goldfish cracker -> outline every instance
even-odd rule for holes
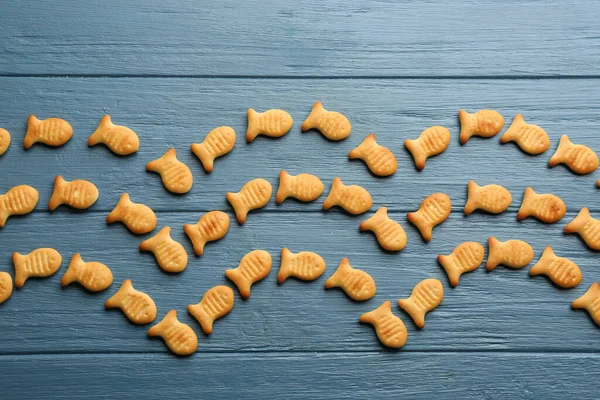
[[[459,283],[460,276],[465,273],[473,271],[479,267],[482,263],[484,258],[484,248],[480,243],[474,242],[464,242],[457,246],[450,255],[438,255],[437,259],[444,269],[449,279],[450,284],[455,288]]]
[[[225,271],[226,277],[232,281],[237,287],[242,297],[246,299],[250,297],[250,289],[253,284],[265,278],[270,272],[272,265],[272,260],[271,256],[268,252],[261,250],[255,250],[248,253],[242,258],[238,267],[234,269],[229,269]]]
[[[330,140],[336,141],[344,139],[350,135],[352,128],[349,120],[342,113],[325,110],[321,101],[317,101],[313,106],[311,113],[303,123],[301,127],[302,132],[312,129],[318,129],[324,136]]]
[[[279,188],[276,194],[276,203],[281,204],[287,198],[291,197],[303,202],[310,202],[316,200],[322,193],[324,189],[324,186],[322,182],[317,176],[305,173],[303,173],[293,176],[288,173],[284,170],[281,170],[279,177]]]
[[[61,285],[64,287],[76,281],[89,291],[98,292],[105,290],[113,283],[113,274],[109,267],[99,262],[85,262],[79,253],[76,253],[72,258],[68,268],[61,280]]]
[[[534,259],[534,252],[532,247],[526,242],[519,240],[510,240],[503,242],[499,241],[493,236],[488,239],[488,259],[486,263],[486,270],[491,271],[499,265],[504,265],[513,269],[519,269],[528,265]]]
[[[54,180],[54,190],[48,205],[50,211],[55,210],[59,205],[66,204],[77,209],[86,209],[92,206],[97,200],[99,196],[99,192],[96,186],[91,182],[84,180],[79,180],[67,181],[61,176],[56,176]]]
[[[219,240],[225,236],[228,231],[230,220],[228,215],[221,211],[212,211],[203,215],[196,224],[184,224],[184,231],[189,238],[193,245],[194,251],[197,256],[203,255],[205,244],[210,241],[214,241]]]
[[[118,155],[124,156],[132,154],[138,151],[140,146],[139,139],[136,133],[127,127],[113,124],[109,115],[105,115],[102,119],[97,129],[88,139],[88,146],[94,146],[98,144],[104,144],[113,152]]]
[[[432,279],[426,279],[418,283],[413,289],[412,293],[408,299],[402,299],[398,301],[399,306],[409,314],[418,328],[425,328],[425,314],[439,306],[442,301],[444,292],[442,284],[439,280],[430,278]]]
[[[187,267],[188,261],[188,256],[184,247],[178,242],[172,239],[170,235],[171,229],[170,227],[166,226],[159,231],[155,236],[144,241],[139,246],[140,251],[149,251],[153,253],[161,269],[166,272],[175,273],[181,272]]]
[[[13,289],[13,281],[11,276],[9,273],[2,271],[0,274],[0,304],[4,303],[11,296]]]
[[[499,133],[502,129],[504,125],[504,119],[501,114],[494,110],[480,110],[472,114],[470,114],[464,110],[459,110],[459,118],[461,126],[460,137],[460,143],[464,145],[472,136],[478,136],[487,138],[492,137]]]
[[[0,128],[0,156],[2,156],[8,149],[10,145],[11,141],[11,137],[10,133],[6,130],[2,128]]]
[[[417,227],[423,238],[428,243],[432,238],[432,231],[434,227],[440,224],[449,217],[451,210],[451,202],[449,197],[443,193],[433,193],[423,200],[418,210],[407,214],[408,220]]]
[[[198,304],[192,304],[188,305],[188,312],[198,320],[204,333],[209,336],[213,331],[213,324],[215,320],[226,315],[232,310],[234,303],[234,294],[232,289],[227,286],[220,285],[211,288],[207,290]]]
[[[55,147],[64,145],[73,135],[73,130],[70,124],[65,120],[57,118],[49,118],[44,120],[40,120],[33,115],[30,115],[28,119],[28,126],[24,141],[24,148],[29,149],[34,144],[39,142],[51,146]]]
[[[151,337],[161,337],[169,349],[175,354],[181,356],[187,356],[192,354],[196,351],[198,344],[198,339],[192,328],[188,325],[180,322],[177,318],[177,312],[174,310],[170,310],[167,314],[159,323],[148,330],[148,335]]]
[[[376,293],[376,286],[372,277],[363,270],[352,268],[349,262],[348,258],[343,258],[334,274],[325,282],[325,289],[327,289],[339,287],[351,298],[356,301],[364,301],[373,297]]]
[[[417,169],[422,170],[425,168],[426,160],[430,157],[440,154],[446,150],[450,142],[451,135],[449,130],[442,126],[433,126],[422,131],[419,137],[413,140],[409,139],[404,141],[404,145],[413,157]]]
[[[589,314],[592,319],[597,326],[600,326],[600,284],[594,281],[591,285],[584,295],[583,295],[572,302],[572,309],[585,309]]]
[[[132,202],[128,194],[122,194],[118,203],[112,211],[108,215],[106,219],[107,223],[111,224],[118,221],[123,222],[130,231],[136,234],[144,234],[150,232],[156,227],[157,221],[156,216],[150,207],[142,204]]]
[[[469,181],[468,186],[468,198],[464,208],[465,215],[470,215],[474,210],[481,209],[488,212],[496,214],[504,212],[509,207],[512,202],[512,195],[507,189],[502,186],[496,184],[492,184],[483,186],[479,186],[473,181]]]
[[[202,143],[192,144],[190,146],[192,152],[198,157],[202,164],[205,171],[208,173],[212,172],[214,168],[214,160],[219,157],[224,156],[232,150],[235,144],[236,136],[235,132],[230,126],[222,126],[216,128],[209,132]]]
[[[594,250],[600,250],[600,220],[592,218],[588,208],[584,206],[574,219],[565,226],[564,231],[566,233],[576,233],[581,237],[588,247]]]
[[[105,308],[120,308],[127,318],[134,324],[147,324],[153,321],[156,317],[157,311],[156,306],[152,298],[146,293],[134,289],[131,280],[127,279],[123,283],[118,292],[105,302]]]
[[[35,207],[39,199],[39,192],[34,188],[27,185],[21,185],[10,188],[4,195],[0,195],[0,228],[4,226],[8,218],[13,215],[24,215],[30,213]]]
[[[385,147],[378,144],[376,141],[375,135],[370,133],[359,146],[349,152],[348,159],[362,159],[372,173],[378,176],[390,176],[396,172],[398,164],[395,156],[392,151]]]
[[[275,138],[285,135],[291,128],[293,123],[293,119],[286,111],[275,109],[268,110],[262,113],[258,113],[253,109],[249,109],[247,113],[248,117],[248,127],[246,137],[248,143],[252,142],[258,135],[263,135]]]
[[[549,246],[545,248],[541,258],[530,270],[530,276],[545,275],[555,284],[560,287],[568,289],[576,286],[582,281],[582,274],[580,268],[572,261],[567,258],[557,256],[553,251],[552,247]]]
[[[17,288],[21,288],[29,277],[38,277],[43,278],[48,277],[56,273],[62,264],[62,257],[59,252],[51,248],[39,248],[26,255],[23,255],[17,252],[13,252],[12,256],[15,272],[15,285]]]
[[[502,136],[500,140],[503,143],[514,142],[525,152],[532,155],[537,155],[543,153],[550,147],[550,140],[548,135],[545,130],[538,126],[533,124],[526,123],[523,118],[522,114],[517,114],[514,118],[512,123],[505,133]]]
[[[382,207],[372,216],[359,225],[359,231],[373,231],[380,246],[386,250],[391,251],[401,251],[406,246],[407,238],[405,231],[399,223],[389,218],[388,216],[386,207]]]
[[[563,135],[560,140],[559,145],[557,149],[549,161],[549,166],[552,167],[562,163],[566,165],[572,171],[578,174],[583,175],[588,174],[594,171],[598,168],[599,162],[598,157],[594,151],[585,145],[577,144],[573,144],[569,139],[567,135]]]
[[[554,223],[561,219],[566,213],[566,205],[558,196],[551,194],[537,194],[531,187],[527,187],[525,191],[522,203],[517,215],[517,220],[520,221],[530,216],[532,216],[546,223]]]
[[[161,157],[153,161],[149,162],[146,166],[147,171],[156,172],[160,174],[163,184],[168,191],[178,194],[183,194],[189,192],[193,184],[193,177],[189,167],[177,159],[175,148],[171,148]]]
[[[263,179],[255,179],[246,183],[238,193],[228,192],[225,196],[234,209],[238,223],[243,224],[245,223],[249,211],[261,208],[267,205],[272,195],[272,187],[270,183]]]
[[[347,186],[343,184],[339,177],[335,177],[332,183],[332,186],[328,196],[323,203],[323,209],[327,210],[334,206],[339,206],[351,214],[357,215],[368,211],[372,205],[372,198],[368,191],[362,187],[357,185],[351,185]]]
[[[288,248],[283,248],[281,254],[281,264],[277,279],[279,284],[281,284],[289,277],[294,277],[301,280],[308,281],[312,281],[320,277],[324,272],[326,268],[326,264],[321,256],[313,252],[304,251],[297,253],[292,253]]]
[[[393,348],[400,348],[404,346],[406,342],[408,334],[405,326],[401,319],[393,314],[391,310],[391,301],[385,301],[375,310],[365,313],[360,316],[360,322],[370,324],[374,326],[379,341],[385,346]]]

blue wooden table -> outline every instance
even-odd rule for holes
[[[0,232],[0,270],[13,271],[10,254],[47,246],[57,248],[65,260],[60,271],[49,279],[29,281],[0,307],[0,399],[217,398],[425,398],[500,399],[597,398],[600,358],[600,331],[584,312],[570,310],[570,303],[600,277],[599,257],[574,236],[562,234],[563,227],[585,205],[600,218],[599,194],[594,184],[600,173],[578,177],[562,166],[549,169],[546,163],[563,133],[599,152],[600,98],[600,4],[588,1],[400,1],[254,2],[181,0],[164,2],[109,0],[101,2],[13,0],[0,3],[0,126],[12,132],[13,145],[0,160],[0,193],[17,184],[31,184],[40,191],[40,203],[32,215],[12,218]],[[207,246],[204,256],[195,258],[181,225],[194,222],[206,211],[220,209],[234,216],[224,197],[227,191],[238,191],[247,180],[261,176],[277,187],[279,170],[317,174],[328,188],[333,177],[368,188],[375,202],[370,214],[354,217],[339,210],[321,211],[322,199],[308,205],[290,201],[251,214],[243,227],[233,223],[225,239]],[[529,241],[538,258],[546,245],[579,264],[584,280],[575,290],[560,290],[542,277],[530,278],[527,270],[498,269],[488,274],[481,268],[462,278],[459,286],[452,290],[435,257],[470,239],[485,243],[489,236]],[[172,356],[160,340],[147,338],[147,327],[131,325],[119,311],[104,311],[103,302],[128,278],[155,299],[160,319],[172,308],[199,333],[198,353],[185,359]],[[216,324],[214,334],[207,338],[184,309],[215,284],[228,284],[223,270],[234,267],[245,253],[258,248],[271,252],[275,261],[271,275],[255,287],[248,302],[236,296],[234,311]],[[400,352],[382,348],[370,327],[358,323],[358,316],[385,301],[407,297],[415,283],[430,276],[443,280],[446,293],[442,305],[427,317],[427,328],[418,331],[408,316],[394,307],[409,329],[408,342]],[[150,235],[134,236],[119,224],[107,226],[104,219],[123,191],[156,210],[159,227],[169,225],[190,254],[190,266],[179,275],[163,274],[150,254],[138,252],[138,244]],[[516,113],[545,128],[553,141],[550,151],[538,156],[527,156],[514,145],[476,138],[459,146],[457,111],[491,108],[502,112],[508,124]],[[63,289],[58,282],[74,252],[111,266],[116,281],[108,291],[93,295],[74,285]],[[54,177],[91,179],[100,189],[100,199],[90,210],[79,212],[62,207],[50,214],[46,209]],[[373,275],[378,295],[364,303],[354,303],[338,290],[324,291],[323,284],[343,257]],[[276,277],[282,247],[319,252],[328,264],[324,276],[312,284],[291,280],[278,287]],[[105,113],[140,134],[140,152],[124,159],[101,147],[87,148],[87,139]],[[171,147],[192,170],[196,182],[190,194],[173,196],[163,188],[157,175],[145,172],[145,164]],[[453,203],[450,219],[434,230],[433,240],[426,245],[404,216],[435,190],[449,194]],[[384,253],[370,234],[358,232],[358,223],[383,205],[407,230],[408,246],[399,254]],[[317,99],[349,116],[354,133],[342,142],[329,142],[316,132],[301,134],[299,127]],[[569,212],[561,222],[549,226],[531,219],[518,223],[515,215],[526,186],[564,198]],[[25,152],[22,145],[28,115],[66,118],[75,130],[68,145],[55,149],[37,145]],[[432,125],[444,125],[453,132],[449,149],[418,173],[402,143]],[[478,213],[462,215],[468,180],[481,184],[500,183],[512,192],[514,201],[507,212],[496,216]],[[283,108],[295,118],[293,130],[281,139],[259,138],[249,145],[244,142],[247,109]],[[397,155],[400,170],[390,178],[375,178],[360,161],[349,161],[346,154],[371,132]],[[232,153],[216,162],[214,173],[207,175],[188,147],[219,125],[232,125],[239,137]]]

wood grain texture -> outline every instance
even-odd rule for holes
[[[570,212],[586,206],[598,212],[598,190],[593,186],[599,172],[586,176],[576,176],[563,166],[548,169],[547,162],[557,146],[561,135],[567,133],[575,143],[583,143],[598,151],[597,132],[600,95],[593,80],[375,80],[359,81],[349,80],[139,79],[100,79],[0,78],[4,98],[11,99],[0,109],[0,124],[13,134],[13,145],[0,160],[0,192],[24,182],[40,189],[40,209],[46,207],[54,176],[62,173],[67,180],[78,178],[92,180],[100,189],[100,198],[90,210],[105,211],[113,208],[122,192],[128,191],[134,201],[144,201],[156,211],[199,211],[228,207],[224,193],[238,190],[250,179],[262,176],[277,186],[279,170],[286,169],[291,173],[310,172],[322,178],[328,191],[333,177],[338,176],[347,184],[361,184],[372,193],[375,207],[384,205],[393,210],[416,210],[422,199],[435,190],[450,195],[455,210],[461,210],[466,200],[467,182],[473,178],[478,184],[499,183],[511,190],[514,200],[510,210],[518,209],[525,187],[531,186],[539,193],[553,193],[563,198]],[[512,144],[500,145],[498,136],[491,139],[472,138],[464,147],[458,144],[458,109],[474,110],[485,107],[499,110],[506,118],[506,130],[515,113],[522,112],[527,120],[546,129],[552,141],[551,148],[540,156],[529,156]],[[74,128],[74,137],[63,147],[55,149],[37,145],[27,152],[21,147],[28,113],[41,117],[58,116],[67,119]],[[87,148],[87,140],[104,113],[110,113],[115,123],[130,126],[141,138],[140,151],[131,157],[118,157],[102,146]],[[315,131],[300,133],[299,127],[316,99],[322,99],[326,106],[345,113],[353,124],[353,134],[341,143],[330,142]],[[179,159],[191,167],[195,180],[194,188],[184,196],[171,195],[163,188],[159,175],[145,172],[145,164],[163,154],[170,147],[176,147]],[[293,129],[281,139],[260,137],[250,144],[245,144],[246,112],[249,107],[261,110],[278,107],[289,111],[294,119]],[[231,154],[216,160],[214,172],[207,176],[189,148],[189,143],[201,141],[212,128],[225,124],[231,125],[237,133],[237,143]],[[452,140],[447,152],[428,160],[425,170],[419,173],[403,144],[404,139],[416,137],[430,125],[445,125],[451,130]],[[391,178],[374,178],[361,160],[348,161],[347,154],[373,131],[379,143],[390,148],[398,157],[399,169]],[[312,204],[301,204],[291,200],[277,207],[272,199],[266,210],[320,210],[326,194]]]
[[[224,240],[207,245],[204,256],[196,258],[182,231],[182,224],[195,220],[198,214],[185,212],[158,214],[159,227],[171,225],[174,239],[182,242],[190,255],[189,267],[182,274],[170,275],[161,271],[150,254],[140,254],[136,247],[147,236],[136,237],[120,226],[106,227],[102,213],[52,215],[37,213],[6,226],[1,233],[0,250],[2,265],[10,265],[10,253],[30,251],[33,245],[55,247],[63,254],[64,264],[55,276],[46,280],[31,280],[0,308],[1,354],[52,352],[167,352],[163,344],[146,338],[146,328],[132,325],[117,311],[104,311],[102,303],[117,290],[123,279],[132,279],[135,287],[150,294],[157,304],[159,319],[171,308],[179,309],[181,320],[194,326],[200,337],[199,351],[376,351],[381,348],[369,326],[358,324],[358,316],[388,299],[394,302],[394,312],[404,320],[410,332],[405,351],[533,350],[538,351],[598,351],[598,329],[584,312],[570,310],[570,302],[584,293],[588,285],[598,277],[596,256],[574,236],[564,237],[561,224],[547,226],[535,221],[516,222],[514,212],[495,216],[474,214],[466,218],[456,212],[434,231],[433,240],[427,244],[422,241],[416,229],[407,223],[404,213],[390,213],[390,217],[401,222],[408,234],[408,246],[399,254],[383,253],[372,235],[358,232],[359,217],[350,217],[340,212],[316,213],[260,213],[250,216],[244,227],[233,224]],[[474,240],[485,244],[489,235],[496,235],[500,240],[519,239],[528,241],[534,248],[537,260],[545,246],[552,245],[558,255],[570,258],[580,266],[584,276],[582,285],[572,290],[561,290],[542,277],[529,278],[527,268],[516,271],[500,267],[489,274],[482,268],[463,276],[457,289],[451,289],[443,271],[436,261],[437,254],[449,254],[458,243]],[[273,270],[267,279],[253,287],[251,299],[243,301],[237,293],[233,312],[215,324],[215,332],[209,337],[203,336],[197,324],[185,311],[188,304],[197,303],[208,288],[218,284],[232,284],[223,277],[225,269],[235,267],[244,254],[255,249],[267,249],[273,256]],[[75,284],[61,290],[59,281],[73,252],[81,252],[84,259],[102,262],[112,268],[115,280],[112,288],[100,294],[89,294]],[[442,305],[427,317],[427,328],[419,332],[408,317],[395,304],[399,298],[408,297],[415,283],[430,277],[441,279],[446,291]],[[348,257],[353,266],[366,270],[373,276],[377,285],[377,294],[371,301],[354,303],[339,290],[324,290],[323,283],[335,270],[343,257]],[[324,257],[328,267],[322,278],[310,284],[291,279],[278,287],[276,278],[283,246],[295,251],[314,251]]]
[[[131,2],[112,0],[99,3],[70,0],[35,1],[20,0],[4,3],[0,15],[0,74],[97,75],[151,75],[346,76],[522,76],[597,75],[597,61],[600,55],[600,37],[597,33],[597,16],[600,9],[596,2],[577,0],[540,2],[535,0],[498,2],[489,0],[435,2],[334,0],[323,4],[305,0],[289,3],[270,0],[258,2],[177,0],[166,4],[148,0]]]
[[[183,360],[163,355],[144,354],[134,355],[93,355],[84,357],[63,355],[28,357],[0,357],[0,367],[3,371],[3,389],[14,399],[46,399],[52,397],[68,399],[98,399],[130,397],[150,399],[179,398],[241,399],[272,398],[301,399],[414,398],[459,399],[528,399],[532,398],[559,399],[572,396],[582,400],[598,398],[590,386],[590,371],[595,369],[600,360],[597,354],[470,353],[419,353],[378,352],[366,354],[338,353],[259,354],[253,355],[225,354],[206,354]],[[55,376],[63,377],[58,388]],[[364,371],[377,371],[375,375]]]

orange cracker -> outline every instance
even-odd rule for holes
[[[359,231],[371,231],[375,234],[377,241],[382,248],[389,251],[401,251],[406,246],[407,238],[405,231],[399,223],[389,218],[388,216],[386,207],[380,207],[373,216],[362,222],[359,226]]]
[[[123,282],[123,283],[119,290],[110,298],[105,303],[105,308],[120,308],[127,318],[134,324],[147,324],[151,322],[156,318],[157,310],[156,306],[152,298],[144,292],[138,291],[132,286],[132,281],[128,279]]]
[[[161,157],[146,164],[147,171],[156,172],[160,174],[162,182],[166,189],[172,193],[181,194],[187,193],[192,188],[193,182],[193,177],[191,171],[188,166],[177,159],[175,149],[171,148]]]
[[[225,236],[228,231],[230,222],[229,216],[225,213],[221,211],[212,211],[203,215],[196,224],[185,224],[183,228],[186,234],[192,242],[195,254],[200,257],[203,253],[206,242],[219,240]]]
[[[374,326],[378,339],[383,345],[394,348],[400,348],[404,346],[406,342],[408,334],[405,326],[401,319],[393,314],[391,310],[391,301],[385,301],[376,309],[361,315],[359,320],[363,323],[367,323]]]
[[[9,273],[2,271],[0,274],[0,304],[4,303],[11,296],[13,289],[13,281],[11,276]]]
[[[17,288],[21,288],[29,277],[39,277],[43,278],[51,276],[58,271],[62,263],[62,257],[59,252],[51,248],[39,248],[26,255],[23,255],[15,251],[12,256],[15,272],[15,285]]]
[[[75,253],[72,258],[68,268],[61,280],[61,285],[64,287],[76,281],[89,291],[98,292],[105,290],[113,283],[113,274],[109,267],[99,262],[85,262],[79,253]]]
[[[291,197],[303,202],[310,202],[316,200],[322,193],[324,189],[324,186],[322,182],[317,176],[305,173],[303,173],[293,176],[288,173],[285,170],[281,170],[279,177],[279,188],[276,194],[276,203],[280,204],[289,197]]]
[[[33,115],[30,115],[28,119],[28,125],[26,134],[24,140],[24,148],[29,149],[34,144],[39,142],[51,146],[55,147],[64,145],[73,136],[73,130],[70,124],[65,120],[57,118],[49,118],[44,120],[40,120]]]
[[[303,123],[301,127],[302,132],[312,129],[318,129],[324,136],[330,140],[336,141],[344,139],[350,135],[352,128],[349,120],[342,113],[325,110],[321,101],[317,101],[313,106],[311,113]]]
[[[200,324],[203,331],[206,335],[210,335],[213,331],[213,324],[215,320],[228,314],[232,309],[234,305],[234,294],[232,289],[227,286],[219,285],[220,286],[215,286],[206,291],[199,303],[188,305],[188,312],[197,319]]]
[[[444,292],[442,284],[439,280],[431,278],[420,282],[414,287],[410,297],[406,299],[402,299],[398,301],[398,305],[410,315],[418,328],[424,328],[425,324],[425,314],[434,309],[442,302]]]
[[[576,233],[581,237],[588,247],[595,250],[600,250],[600,220],[592,218],[588,208],[584,206],[574,219],[565,226],[564,231],[566,233]]]
[[[461,126],[460,137],[460,143],[464,145],[472,136],[477,136],[489,138],[494,136],[500,132],[504,125],[504,119],[501,114],[494,110],[480,110],[472,114],[470,114],[464,110],[460,110],[458,114]]]
[[[376,292],[376,286],[372,277],[364,271],[352,268],[349,262],[348,258],[343,258],[334,274],[325,282],[325,288],[328,289],[338,287],[342,289],[351,299],[358,301],[364,301],[373,297]]]
[[[465,242],[460,244],[448,255],[438,255],[437,259],[444,269],[449,279],[450,284],[455,288],[459,283],[459,279],[462,274],[473,271],[479,267],[483,263],[484,255],[484,248],[480,243],[474,242]]]
[[[578,174],[583,175],[588,174],[594,171],[598,168],[599,162],[598,157],[594,151],[585,145],[577,144],[573,144],[569,139],[567,135],[563,135],[560,140],[558,148],[550,159],[549,164],[550,167],[563,163],[572,171]]]
[[[113,124],[109,115],[105,115],[102,119],[97,129],[88,139],[88,146],[94,146],[98,144],[104,144],[113,152],[118,155],[124,156],[132,154],[138,151],[140,146],[139,139],[136,133],[128,127],[116,125]]]
[[[591,285],[584,295],[583,295],[572,302],[572,309],[585,309],[589,314],[592,319],[596,325],[600,326],[600,284],[594,281]]]
[[[327,210],[334,206],[339,206],[351,214],[357,215],[368,211],[372,205],[372,198],[368,191],[359,185],[351,185],[347,186],[343,184],[339,177],[335,177],[332,183],[332,186],[328,196],[323,203],[323,209]]]
[[[517,114],[514,118],[512,123],[505,133],[500,138],[501,143],[515,142],[523,151],[529,154],[534,155],[540,154],[546,151],[550,146],[550,140],[548,135],[545,130],[538,126],[533,124],[526,123],[523,118],[522,114]]]
[[[177,312],[174,310],[170,310],[160,322],[152,327],[148,331],[148,335],[152,337],[161,337],[169,349],[175,354],[181,356],[187,356],[192,354],[196,351],[198,344],[198,340],[197,336],[193,330],[189,325],[180,322],[177,318]]]
[[[86,209],[92,206],[97,200],[99,196],[99,192],[96,186],[92,183],[86,180],[79,180],[67,181],[60,175],[55,177],[54,182],[54,190],[48,205],[50,211],[54,210],[59,206],[65,204],[77,209]]]
[[[245,223],[249,211],[261,208],[267,205],[272,195],[272,186],[266,179],[255,179],[246,183],[238,193],[228,192],[225,196],[234,209],[238,223],[243,224]]]
[[[451,135],[449,130],[442,126],[433,126],[424,130],[417,139],[405,139],[404,144],[413,157],[415,165],[418,170],[422,170],[425,168],[426,160],[430,157],[440,154],[446,150],[450,142]]]
[[[214,160],[230,152],[234,148],[236,137],[235,131],[230,126],[222,126],[216,128],[209,132],[202,143],[194,144],[190,144],[191,151],[198,157],[202,164],[205,171],[208,173],[212,172],[214,167]]]
[[[398,166],[396,158],[392,151],[385,147],[378,144],[376,141],[375,135],[372,133],[367,135],[361,144],[349,152],[348,159],[362,159],[372,173],[378,176],[389,176],[395,173]]]
[[[281,254],[281,264],[277,279],[279,284],[281,284],[289,277],[294,277],[306,281],[312,281],[320,277],[324,272],[326,268],[326,264],[321,256],[313,252],[304,251],[297,253],[292,253],[288,248],[283,248]]]
[[[509,207],[512,202],[512,195],[507,189],[502,186],[496,184],[492,184],[483,186],[479,186],[473,181],[469,181],[468,186],[468,198],[464,208],[465,215],[469,215],[474,211],[479,209],[496,214],[504,212]]]
[[[567,258],[557,256],[553,251],[552,247],[549,246],[545,248],[541,258],[530,270],[530,276],[536,276],[542,274],[547,276],[556,285],[563,288],[572,288],[578,285],[582,279],[582,274],[580,268],[572,261]]]
[[[187,267],[188,261],[188,256],[186,251],[182,244],[172,239],[170,234],[171,228],[167,226],[159,231],[156,235],[140,243],[139,248],[142,251],[149,251],[153,253],[161,269],[167,272],[176,273],[183,271]]]
[[[107,223],[111,224],[118,221],[123,222],[130,231],[136,234],[144,234],[150,232],[156,227],[157,221],[156,216],[150,207],[139,203],[133,203],[127,193],[122,194],[118,203],[112,211],[108,215],[106,219]]]
[[[423,200],[418,210],[407,214],[408,220],[418,228],[424,240],[428,242],[432,239],[432,231],[434,227],[440,224],[449,217],[451,210],[451,202],[449,197],[443,193],[433,193]]]
[[[521,206],[517,215],[517,220],[521,221],[527,217],[532,216],[546,223],[553,223],[558,221],[565,215],[567,210],[564,202],[558,196],[551,194],[537,194],[531,187],[527,187],[525,191]]]
[[[0,228],[4,226],[8,218],[13,215],[22,215],[30,213],[35,207],[39,199],[39,192],[34,188],[27,185],[21,185],[10,188],[5,194],[0,195]]]
[[[258,113],[253,109],[249,109],[247,113],[248,119],[248,127],[246,137],[248,143],[252,142],[258,135],[263,135],[275,138],[283,136],[291,129],[293,122],[291,115],[285,111],[277,109],[268,110],[262,113]]]
[[[225,271],[226,277],[232,281],[237,287],[242,297],[246,299],[250,297],[250,289],[253,284],[265,278],[270,272],[272,265],[272,260],[271,256],[268,252],[261,250],[255,250],[248,253],[242,258],[238,267],[234,269],[229,269]]]
[[[503,242],[499,241],[493,236],[488,239],[488,258],[486,264],[486,270],[491,271],[499,265],[504,265],[513,269],[519,269],[528,265],[534,259],[534,252],[532,247],[526,242],[519,240],[510,240]]]

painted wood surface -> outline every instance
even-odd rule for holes
[[[597,4],[580,0],[553,1],[513,0],[501,2],[490,0],[436,2],[335,0],[322,3],[304,0],[289,3],[270,0],[245,2],[230,0],[212,2],[185,0],[158,3],[149,1],[126,2],[113,0],[98,3],[73,0],[19,0],[2,4],[0,39],[2,45],[1,74],[158,76],[187,75],[202,76],[225,75],[318,77],[329,76],[484,76],[597,75],[597,61],[600,54],[600,37],[597,31]]]
[[[11,218],[0,232],[0,270],[13,272],[10,255],[43,246],[57,247],[65,259],[59,272],[49,279],[29,281],[0,308],[0,397],[9,399],[62,398],[380,398],[384,397],[494,399],[595,398],[600,331],[584,312],[570,310],[570,303],[599,278],[598,256],[577,237],[561,231],[584,205],[600,218],[595,182],[600,173],[577,177],[563,166],[548,169],[547,162],[563,133],[597,151],[600,101],[596,66],[599,60],[598,6],[587,1],[523,2],[460,1],[442,3],[393,1],[313,3],[172,1],[165,5],[147,1],[86,4],[64,0],[37,2],[21,0],[0,4],[0,125],[13,133],[12,147],[0,160],[0,194],[17,184],[31,184],[40,191],[40,203],[32,215]],[[266,178],[277,188],[280,169],[318,174],[328,191],[333,177],[368,188],[375,206],[364,216],[351,216],[338,209],[321,211],[326,192],[315,203],[303,204],[291,200],[251,213],[243,227],[234,222],[224,240],[207,245],[204,256],[195,258],[181,225],[195,222],[206,210],[221,209],[234,216],[224,196],[254,177]],[[573,290],[560,290],[543,277],[529,278],[527,269],[515,271],[500,267],[489,274],[482,268],[462,277],[459,287],[452,289],[435,257],[470,239],[485,244],[489,236],[527,240],[538,258],[547,244],[582,267],[583,283]],[[171,355],[160,340],[147,338],[147,326],[134,326],[117,310],[104,311],[103,302],[128,278],[157,301],[159,319],[172,309],[199,334],[198,353],[182,360]],[[274,265],[270,276],[254,287],[249,301],[236,296],[233,313],[216,322],[214,334],[207,338],[185,309],[214,284],[228,284],[223,270],[235,267],[244,254],[259,247],[272,253]],[[138,244],[150,235],[133,236],[121,224],[106,225],[105,218],[123,191],[157,211],[158,228],[168,224],[191,256],[187,270],[175,276],[161,272],[150,253],[139,253]],[[548,131],[552,148],[540,156],[527,156],[513,144],[501,145],[498,138],[477,139],[459,146],[457,111],[492,107],[504,114],[507,128],[516,112]],[[410,332],[407,344],[400,352],[381,348],[371,327],[358,323],[358,316],[389,298]],[[88,211],[46,210],[55,175],[92,180],[100,189],[100,200]],[[418,331],[408,316],[395,305],[421,278],[441,278],[446,292],[443,304],[426,318],[426,328]],[[104,293],[92,294],[75,285],[62,289],[59,282],[74,252],[112,267],[116,282]],[[103,147],[87,148],[87,139],[105,113],[139,133],[142,149],[132,157],[116,157]],[[338,290],[324,290],[323,285],[343,257],[373,275],[378,287],[375,299],[356,304]],[[25,152],[22,143],[28,114],[61,117],[71,122],[76,134],[66,146],[56,149],[38,145]],[[325,274],[312,284],[289,279],[282,286],[275,283],[282,247],[319,252],[328,264]],[[453,212],[427,245],[404,216],[435,190],[449,194]],[[159,176],[145,171],[145,164],[174,146],[196,180],[190,194],[173,196],[162,187]],[[354,131],[346,141],[329,142],[316,132],[300,133],[299,127],[316,99],[350,117]],[[569,212],[560,222],[548,226],[532,219],[516,222],[516,214],[526,186],[563,197]],[[408,246],[400,254],[382,252],[371,233],[360,233],[357,226],[381,205],[408,231]],[[511,191],[514,201],[506,213],[496,216],[480,213],[462,215],[468,180],[481,184],[500,183]],[[347,155],[370,131],[397,155],[400,170],[391,178],[376,178],[361,161],[348,161]],[[231,125],[238,135],[233,153],[216,161],[214,173],[206,175],[188,147],[219,125]],[[449,149],[418,172],[402,143],[432,125],[446,125],[453,135]],[[246,110],[251,107],[260,111],[276,107],[289,111],[295,120],[292,131],[281,139],[260,138],[245,144]]]

